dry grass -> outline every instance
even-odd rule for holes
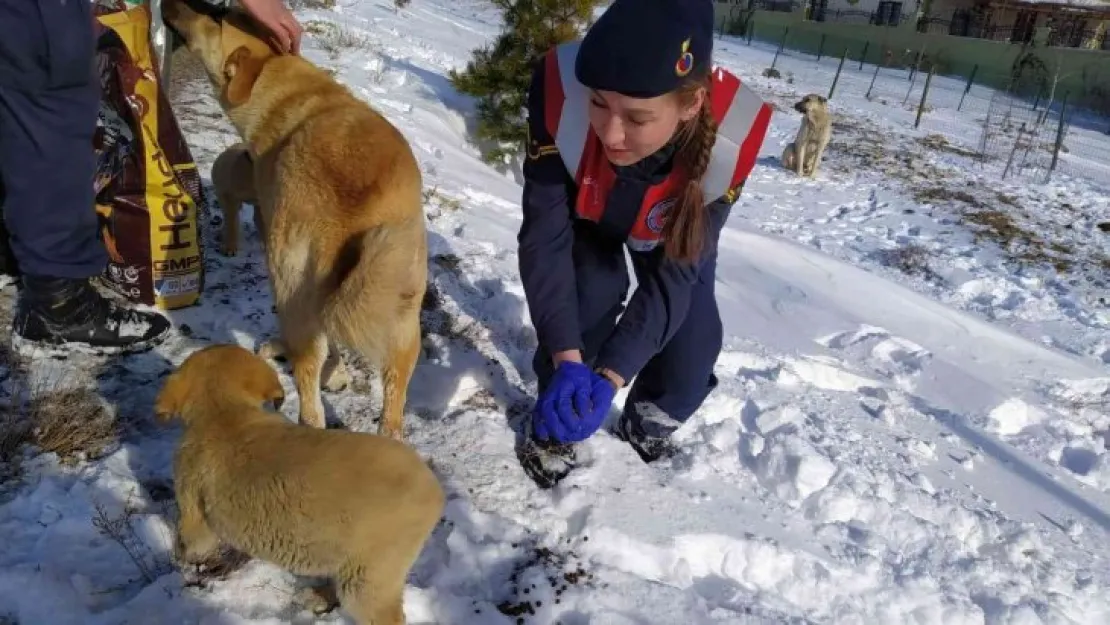
[[[894,268],[907,275],[923,277],[930,280],[939,278],[929,265],[929,252],[924,246],[916,244],[909,244],[898,248],[880,250],[875,253],[876,259],[886,266]]]
[[[320,10],[333,10],[337,3],[337,0],[287,0],[287,4],[291,10],[313,9]]]
[[[19,477],[21,461],[28,446],[37,453],[55,453],[63,464],[72,464],[100,457],[119,444],[119,429],[115,416],[94,389],[65,379],[36,379],[29,367],[19,361],[6,346],[0,345],[0,357],[4,358],[6,375],[10,377],[10,395],[0,397],[0,483]]]
[[[979,156],[978,152],[958,145],[954,145],[949,142],[945,136],[938,134],[931,134],[917,140],[920,144],[930,149],[953,154],[970,158],[976,158]]]
[[[455,211],[460,209],[462,205],[460,200],[449,196],[439,191],[437,185],[429,188],[425,188],[422,193],[422,197],[424,204],[434,204],[446,210]]]
[[[368,34],[348,27],[330,22],[311,20],[305,24],[305,30],[313,36],[320,47],[327,52],[333,60],[337,59],[344,50],[371,50],[375,47],[373,41]]]

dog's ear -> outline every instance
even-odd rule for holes
[[[818,95],[818,100],[822,105],[826,105],[828,101],[826,97]]]
[[[179,370],[171,374],[158,394],[154,406],[154,416],[157,422],[166,424],[181,414],[188,396],[188,388]]]
[[[285,392],[282,386],[276,370],[268,363],[256,355],[251,354],[249,364],[240,369],[245,389],[250,395],[251,400],[261,403],[270,402],[276,410],[280,411],[285,399]]]
[[[254,57],[246,46],[240,46],[229,55],[224,66],[224,75],[227,82],[227,101],[232,106],[239,106],[248,100],[254,85],[262,68],[262,61]]]

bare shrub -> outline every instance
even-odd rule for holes
[[[143,581],[147,584],[151,584],[160,577],[173,571],[172,562],[166,557],[159,557],[138,534],[135,528],[134,519],[139,510],[129,501],[120,514],[113,515],[98,501],[94,506],[95,511],[92,522],[98,532],[115,542],[124,550],[135,565]]]

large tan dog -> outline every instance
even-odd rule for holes
[[[202,563],[213,558],[221,544],[289,569],[295,574],[331,578],[341,606],[360,623],[378,625],[405,623],[402,600],[407,575],[444,511],[445,497],[439,481],[419,455],[406,444],[375,434],[303,427],[262,406],[268,400],[280,407],[284,394],[277,373],[266,361],[236,345],[216,345],[196,351],[167,379],[155,402],[155,416],[164,423],[179,416],[185,428],[174,460],[174,484],[180,513],[175,550],[179,563]]]
[[[248,203],[254,206],[255,224],[265,241],[265,234],[258,216],[258,195],[254,180],[254,164],[247,145],[243,143],[237,143],[226,149],[218,155],[213,164],[211,174],[211,180],[224,215],[223,239],[221,249],[224,254],[230,256],[236,255],[238,250],[240,212],[243,204]]]
[[[814,177],[831,137],[831,121],[825,97],[815,94],[809,94],[795,104],[794,109],[803,115],[802,121],[794,141],[786,146],[781,159],[785,168],[795,171],[798,176]]]
[[[267,356],[288,355],[300,400],[300,422],[324,428],[325,417],[320,395],[321,381],[345,375],[339,354],[328,343],[351,346],[380,372],[385,398],[378,432],[401,439],[408,386],[420,351],[420,307],[427,285],[427,236],[422,204],[422,180],[417,162],[402,133],[323,70],[297,55],[276,55],[249,17],[235,9],[214,17],[194,11],[183,0],[166,0],[163,5],[165,20],[182,35],[190,51],[200,58],[229,118],[251,151],[270,276],[283,340],[270,342],[259,352]]]

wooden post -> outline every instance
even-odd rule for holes
[[[877,63],[875,67],[875,71],[868,89],[867,93],[865,97],[870,100],[873,87],[880,69],[881,69],[882,65]]]
[[[915,130],[919,127],[923,112],[926,104],[931,81],[935,71],[936,63],[932,63],[923,88],[923,93],[919,104],[915,121]]]
[[[848,47],[846,46],[839,61],[838,68],[828,94],[828,98],[830,101],[833,97],[837,83],[848,53]]]
[[[823,50],[826,42],[827,34],[822,34],[821,37],[817,54],[817,62],[819,63],[823,55]]]
[[[785,27],[780,43],[773,60],[771,68],[774,69],[776,66],[779,56],[784,48],[787,37],[789,31],[789,27]]]
[[[973,84],[973,82],[979,66],[977,63],[970,74],[960,101],[958,106],[957,111],[961,111],[964,99],[969,92]]]
[[[755,17],[753,12],[748,21],[747,36],[747,45],[751,47],[751,44],[755,29]]]
[[[865,61],[869,47],[869,41],[865,41],[859,60],[859,71],[862,71]]]

